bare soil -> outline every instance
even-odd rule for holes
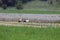
[[[40,27],[40,28],[43,27],[43,28],[46,28],[46,27],[60,27],[60,23],[59,22],[60,22],[60,14],[7,14],[5,13],[3,14],[3,13],[0,13],[0,25],[6,25],[6,26],[16,26],[16,27]],[[17,22],[19,18],[20,19],[20,18],[25,18],[25,19],[28,18],[31,22],[21,22],[19,23],[19,22]],[[49,21],[50,23],[48,23]],[[54,22],[56,22],[55,24]],[[41,21],[39,22],[39,21]],[[37,21],[36,21],[37,20]],[[37,22],[37,23],[36,23]],[[44,22],[45,22],[45,23]]]

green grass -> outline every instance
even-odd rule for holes
[[[33,14],[60,14],[60,11],[50,11],[46,10],[48,11],[40,10],[29,10],[23,9],[23,10],[11,9],[5,9],[7,10],[0,9],[0,13],[21,13],[19,14],[23,13],[30,14],[28,13]]]
[[[18,27],[6,26],[0,25],[0,40],[60,40],[60,28],[38,28],[26,27]]]

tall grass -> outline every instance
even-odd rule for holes
[[[60,28],[38,28],[26,27],[22,27],[10,26],[6,26],[0,25],[0,40],[60,40]]]

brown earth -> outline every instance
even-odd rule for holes
[[[60,14],[9,14],[3,13],[5,14],[1,13],[0,14],[0,25],[12,26],[23,27],[23,26],[26,27],[41,27],[39,28],[44,27],[42,28],[51,27],[60,27]],[[20,18],[23,18],[23,21],[25,19],[29,19],[31,21],[27,23],[28,22],[19,22],[21,23],[17,22]],[[34,22],[35,22],[35,23],[34,24]],[[36,24],[36,22],[37,22],[37,23]],[[48,24],[48,22],[49,22],[49,23]],[[54,24],[54,22],[55,22],[55,23]]]

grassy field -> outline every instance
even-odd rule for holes
[[[13,9],[5,9],[7,10],[0,9],[0,13],[21,13],[19,14],[23,13],[30,14],[28,13],[35,14],[60,14],[60,11],[56,11],[55,9],[55,11],[43,10],[39,9],[41,10],[36,9],[34,10],[25,9],[21,10]]]
[[[27,27],[20,27],[12,26],[14,27],[10,26],[6,26],[0,25],[0,40],[60,40],[60,28],[39,28]]]

